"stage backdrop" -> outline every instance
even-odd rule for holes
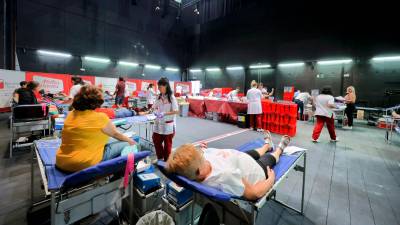
[[[3,112],[10,111],[10,102],[13,95],[14,90],[20,87],[19,83],[24,80],[25,80],[25,72],[16,71],[4,70],[0,69],[0,112]]]

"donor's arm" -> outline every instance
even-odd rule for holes
[[[273,170],[268,167],[267,166],[268,174],[268,179],[261,181],[258,182],[254,184],[250,184],[247,180],[243,178],[242,181],[244,185],[245,189],[244,190],[243,197],[247,199],[248,200],[256,200],[262,197],[273,187],[275,180],[275,174]]]

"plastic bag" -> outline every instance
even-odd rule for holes
[[[166,213],[164,211],[158,210],[147,214],[140,218],[136,225],[175,225],[175,224],[171,216],[170,216]]]

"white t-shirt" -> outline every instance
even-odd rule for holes
[[[304,103],[306,103],[311,96],[310,95],[308,92],[303,92],[299,93],[295,99],[297,99],[303,102]]]
[[[161,119],[157,119],[155,122],[154,128],[154,132],[159,134],[166,135],[171,134],[175,131],[176,127],[176,115],[167,115]],[[171,104],[168,100],[167,96],[164,95],[160,98],[157,96],[155,101],[152,107],[153,111],[158,113],[165,112],[163,113],[174,111],[178,111],[179,109],[177,101],[174,95],[171,95]]]
[[[230,91],[227,95],[228,100],[233,100],[236,96],[237,98],[238,92],[235,88],[235,90]]]
[[[259,181],[265,180],[266,178],[264,171],[261,167],[252,157],[245,153],[231,149],[221,149],[209,148],[205,150],[204,155],[205,159],[210,162],[212,168],[211,173],[202,183],[239,197],[239,196],[243,196],[244,190],[244,185],[242,181],[244,177],[250,184],[254,184]]]
[[[73,85],[70,90],[70,94],[69,96],[72,100],[76,94],[78,94],[82,86],[81,84],[76,84],[78,85]]]
[[[156,98],[156,94],[152,88],[151,87],[148,91],[147,89],[146,101],[147,99],[147,104],[154,104],[155,98]]]
[[[331,118],[335,116],[334,112],[333,112],[332,108],[329,107],[328,104],[334,104],[334,97],[330,95],[327,95],[321,94],[316,97],[315,105],[316,107],[315,115],[323,116]]]
[[[259,90],[263,93],[261,94],[268,94],[268,92],[266,88],[262,88]]]

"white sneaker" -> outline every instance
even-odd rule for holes
[[[310,140],[314,143],[319,143],[319,139],[314,140],[316,139],[312,139]]]
[[[352,127],[350,126],[344,126],[343,129],[350,130],[352,130]]]
[[[264,130],[260,128],[256,130],[258,131],[256,132],[264,132]]]
[[[335,140],[333,139],[329,140],[332,142],[338,142],[339,141],[339,137],[338,139],[337,136]]]

